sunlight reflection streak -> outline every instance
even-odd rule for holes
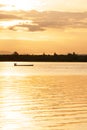
[[[6,129],[12,130],[16,129],[16,130],[20,128],[22,130],[25,128],[30,128],[34,126],[33,122],[33,118],[29,115],[27,115],[25,114],[22,106],[23,102],[22,104],[22,99],[20,98],[22,98],[19,92],[18,91],[17,89],[16,92],[12,86],[11,88],[12,82],[15,80],[11,80],[11,82],[9,79],[9,86],[5,87],[3,90],[3,97],[2,112],[2,122],[4,122],[2,126],[2,130],[8,130]],[[20,103],[21,105],[19,105]]]

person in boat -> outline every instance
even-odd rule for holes
[[[14,63],[14,67],[15,66],[18,64]]]

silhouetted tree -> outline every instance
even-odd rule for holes
[[[17,55],[15,56],[19,55],[18,52],[15,51],[13,54],[13,55]]]
[[[54,53],[54,56],[58,56],[58,54],[56,53]]]

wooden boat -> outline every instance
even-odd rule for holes
[[[14,63],[14,66],[35,66],[32,64],[20,64]]]

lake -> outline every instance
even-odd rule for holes
[[[53,62],[17,62],[17,64],[34,64],[34,66],[14,66],[14,62],[0,62],[0,130],[87,130],[87,63],[81,63]]]

